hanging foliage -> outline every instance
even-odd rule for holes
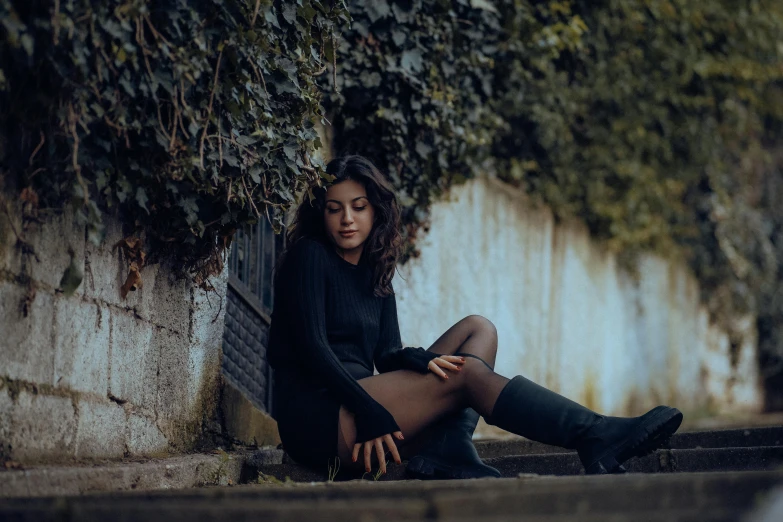
[[[506,124],[491,103],[497,94],[494,89],[494,64],[501,27],[497,10],[488,2],[449,1],[431,2],[420,0],[394,2],[367,0],[353,0],[348,3],[353,22],[339,42],[337,60],[339,70],[336,78],[326,75],[320,78],[327,113],[334,130],[334,148],[337,154],[356,153],[369,157],[388,174],[395,185],[404,208],[403,217],[406,235],[405,257],[416,255],[415,238],[417,231],[426,224],[430,204],[451,185],[477,175],[483,168],[495,134]]]
[[[318,141],[315,125],[324,122],[315,78],[324,71],[335,26],[348,23],[345,7],[340,1],[272,2],[268,0],[219,0],[192,2],[182,0],[32,1],[0,0],[2,46],[0,50],[0,165],[13,186],[35,192],[43,205],[58,206],[71,201],[94,243],[102,239],[101,213],[117,212],[130,227],[129,236],[143,234],[148,264],[167,257],[201,283],[222,269],[221,255],[239,225],[269,218],[279,231],[285,210],[294,202],[294,195],[306,183],[323,175],[322,164],[308,160]]]

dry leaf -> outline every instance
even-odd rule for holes
[[[38,215],[39,202],[39,198],[36,192],[30,187],[26,187],[21,192],[19,197],[22,202],[22,210],[23,216],[27,219],[36,219]]]
[[[132,263],[130,267],[128,275],[125,282],[121,288],[121,297],[125,299],[129,291],[134,291],[142,287],[142,279],[140,275],[139,269],[135,263]]]
[[[120,240],[113,246],[112,251],[119,248],[129,262],[129,272],[124,283],[121,288],[121,297],[125,299],[129,291],[134,291],[142,287],[143,282],[140,273],[141,269],[145,266],[146,257],[146,253],[143,249],[143,243],[141,238],[131,237],[127,237]]]
[[[236,228],[230,228],[225,231],[227,232],[219,237],[222,243],[222,248],[227,251],[230,247],[236,232]]]
[[[27,290],[25,294],[21,305],[23,317],[28,317],[32,304],[35,299],[37,291],[35,287],[31,284],[28,284]]]
[[[32,207],[38,207],[39,203],[39,198],[36,192],[30,187],[26,187],[21,191],[20,196],[20,200]]]

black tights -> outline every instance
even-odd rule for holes
[[[491,322],[483,317],[472,315],[461,320],[445,332],[428,350],[443,355],[462,355],[467,358],[460,372],[444,370],[449,377],[447,381],[433,373],[423,374],[405,370],[390,372],[358,380],[361,386],[393,415],[405,439],[396,443],[403,459],[415,454],[427,436],[427,429],[445,415],[466,407],[471,407],[484,417],[489,417],[498,396],[509,380],[493,372],[497,347],[497,330]],[[363,467],[362,458],[352,466],[351,455],[356,436],[356,430],[353,414],[341,407],[338,431],[338,453],[343,467]]]

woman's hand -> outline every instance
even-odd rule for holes
[[[448,375],[443,370],[443,368],[457,372],[461,371],[461,366],[466,362],[464,357],[449,355],[442,355],[431,360],[428,364],[428,369],[443,379],[449,379]]]
[[[364,454],[365,468],[367,472],[371,472],[371,457],[373,447],[376,451],[382,475],[386,473],[386,464],[385,453],[383,449],[383,443],[385,442],[394,459],[395,463],[401,464],[401,459],[391,434],[387,434],[377,438],[361,443],[356,443],[353,449],[352,458],[353,462],[357,462],[360,449],[364,445]],[[404,440],[402,433],[399,431],[392,433],[398,440]]]

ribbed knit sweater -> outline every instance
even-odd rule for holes
[[[303,238],[290,247],[278,275],[269,337],[268,358],[273,368],[298,371],[317,386],[324,386],[355,416],[358,443],[400,430],[393,416],[358,384],[357,379],[373,376],[373,364],[381,373],[402,369],[408,369],[424,373],[428,372],[427,363],[438,355],[420,348],[403,348],[401,344],[395,294],[380,298],[373,295],[372,270],[364,255],[356,266],[342,258],[333,247],[313,238]]]

